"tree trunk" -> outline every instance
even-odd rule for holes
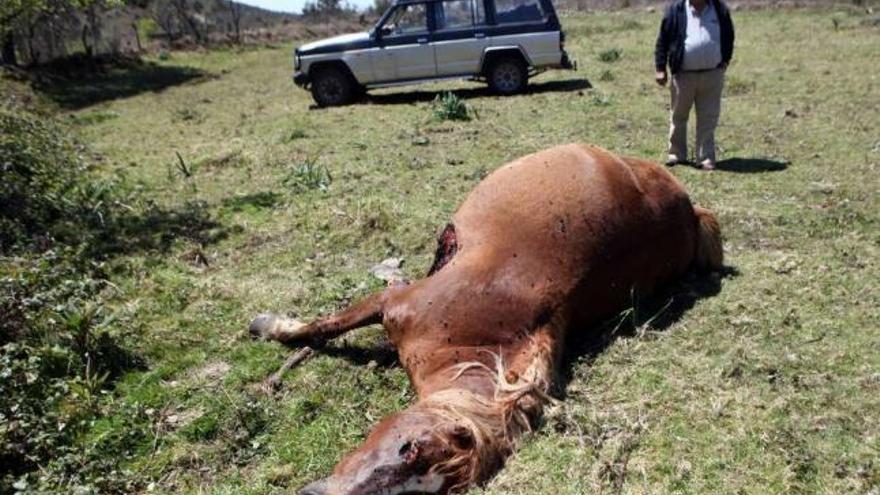
[[[93,50],[88,41],[89,35],[88,25],[87,24],[83,26],[81,38],[85,53],[88,58],[93,58]]]
[[[59,57],[59,48],[58,37],[56,33],[57,29],[58,29],[52,17],[50,17],[47,22],[46,31],[46,39],[48,50],[47,56],[48,60],[53,60]]]
[[[142,52],[143,50],[139,34],[138,23],[135,21],[136,22],[132,22],[132,26],[134,33],[136,42],[137,50],[138,52]]]
[[[101,35],[99,21],[95,5],[91,4],[86,12],[86,22],[84,28],[83,38],[85,39],[87,29],[89,38],[91,36],[91,44],[90,49],[87,50],[87,55],[91,58],[98,54]]]
[[[242,13],[242,8],[235,1],[231,0],[229,2],[229,9],[230,11],[235,35],[234,36],[234,41],[237,45],[241,43],[240,26],[241,17]]]
[[[199,30],[198,24],[188,11],[189,9],[186,0],[175,0],[174,5],[181,23],[187,25],[195,38],[196,42],[199,44],[205,44],[202,34]]]
[[[39,52],[36,51],[34,44],[35,39],[36,35],[36,22],[29,25],[27,32],[27,43],[30,60],[30,65],[38,65],[40,57]]]
[[[14,36],[12,32],[8,31],[3,36],[2,43],[2,47],[0,47],[0,61],[4,65],[17,65],[17,61]]]

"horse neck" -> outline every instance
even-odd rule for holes
[[[537,349],[530,363],[524,369],[514,370],[507,367],[501,355],[491,354],[492,359],[466,362],[451,366],[442,373],[444,379],[435,381],[432,387],[424,391],[413,409],[425,411],[469,428],[477,440],[472,482],[478,482],[499,467],[504,458],[512,452],[522,435],[532,430],[542,414],[544,406],[555,400],[548,395],[553,383],[552,355]]]

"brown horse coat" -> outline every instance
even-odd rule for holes
[[[692,205],[682,185],[662,167],[647,161],[617,156],[599,147],[571,144],[528,155],[498,169],[474,188],[439,239],[438,254],[430,275],[411,284],[394,286],[340,313],[305,325],[270,315],[259,316],[252,325],[251,332],[284,342],[328,339],[358,326],[381,322],[397,350],[420,400],[409,409],[382,421],[361,448],[342,460],[330,478],[308,486],[300,493],[333,495],[459,492],[491,475],[511,452],[517,435],[530,428],[548,399],[568,332],[589,331],[592,322],[628,306],[633,290],[645,293],[692,267],[713,269],[721,267],[722,255],[718,225],[712,213]]]

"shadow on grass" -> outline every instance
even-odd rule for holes
[[[28,76],[34,89],[65,109],[73,110],[88,107],[105,101],[132,96],[147,92],[158,92],[170,87],[208,78],[208,74],[200,70],[189,67],[161,65],[138,58],[117,56],[91,59],[83,56],[76,56],[36,67],[28,71]]]
[[[467,88],[455,90],[447,90],[427,91],[423,90],[384,94],[369,94],[365,97],[365,101],[371,104],[385,105],[408,104],[419,102],[432,101],[442,93],[451,92],[464,99],[479,97],[496,96],[487,86],[477,88]],[[593,88],[591,82],[584,78],[577,79],[557,80],[530,84],[524,94],[537,94],[553,92],[569,92]]]
[[[716,169],[722,171],[740,173],[758,173],[782,171],[786,169],[790,165],[786,162],[767,159],[755,158],[732,158],[716,162]]]
[[[346,343],[339,345],[330,345],[319,349],[322,354],[345,359],[353,364],[363,366],[373,363],[377,366],[383,368],[392,368],[400,365],[396,348],[388,339],[384,339],[372,347],[353,346]]]
[[[163,254],[169,252],[175,242],[182,240],[202,246],[213,244],[227,237],[230,229],[217,222],[203,206],[196,204],[187,204],[179,209],[166,209],[154,206],[142,212],[118,215],[108,220],[104,229],[89,245],[90,254],[97,258],[143,252],[150,252]]]
[[[679,280],[670,284],[645,299],[635,298],[631,307],[595,326],[595,330],[582,332],[572,332],[564,357],[563,374],[564,379],[559,388],[563,396],[565,387],[572,377],[575,363],[591,363],[619,338],[639,337],[648,332],[663,332],[682,318],[699,300],[717,295],[721,289],[721,282],[724,278],[739,276],[739,271],[733,267],[725,267],[720,272],[704,273],[689,272]]]

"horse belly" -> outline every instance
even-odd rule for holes
[[[597,318],[619,309],[628,303],[633,290],[644,293],[686,269],[692,259],[695,243],[695,219],[692,205],[680,184],[665,170],[652,163],[620,158],[604,150],[577,145],[566,145],[530,155],[505,166],[491,175],[472,192],[454,217],[458,256],[469,256],[492,266],[493,276],[507,279],[533,296],[536,308],[567,307],[582,320],[586,314]]]

